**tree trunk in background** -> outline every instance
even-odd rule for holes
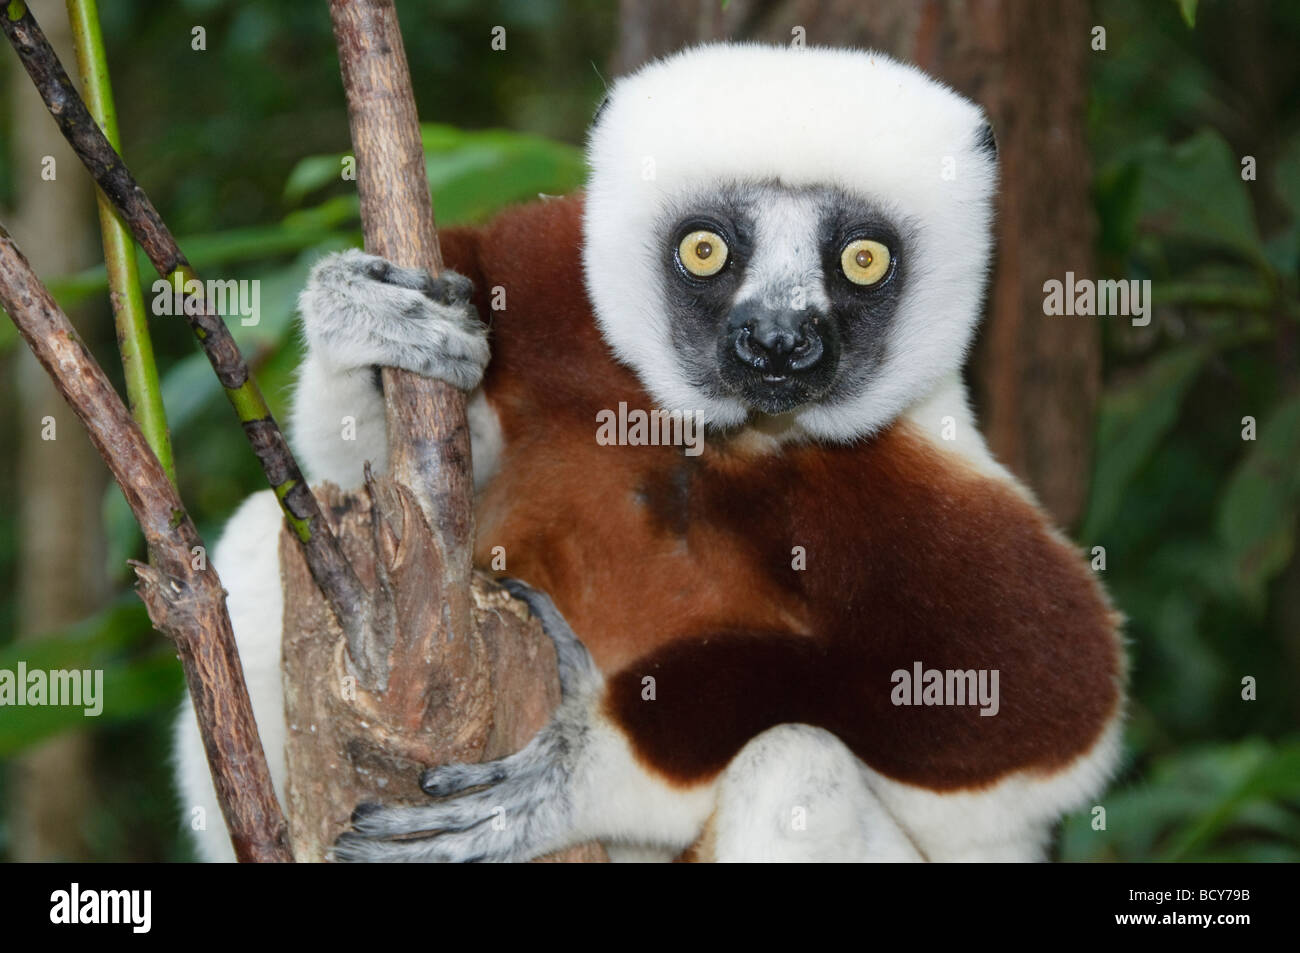
[[[616,48],[611,59],[610,70],[616,76],[629,72],[645,62],[690,44],[725,37],[742,38],[742,24],[747,23],[747,13],[755,4],[750,0],[736,0],[724,11],[721,3],[710,0],[665,0],[652,4],[637,0],[620,0]]]
[[[733,0],[724,12],[717,0],[677,0],[661,6],[622,0],[619,45],[611,66],[619,73],[692,42],[723,38],[789,43],[795,26],[804,27],[808,44],[878,48],[915,63],[986,107],[998,141],[1002,178],[997,225],[997,260],[985,321],[968,373],[982,428],[996,456],[1028,483],[1060,523],[1076,524],[1087,498],[1101,370],[1100,326],[1093,319],[1044,316],[1042,283],[1065,273],[1093,277],[1095,222],[1090,196],[1090,166],[1084,125],[1091,18],[1085,0],[1039,3],[1027,0]]]
[[[1077,523],[1086,502],[1091,470],[1096,408],[1101,384],[1101,327],[1095,319],[1044,316],[1042,283],[1069,272],[1094,277],[1095,218],[1090,195],[1091,171],[1085,124],[1090,17],[1084,0],[1048,4],[1011,0],[978,0],[959,14],[956,3],[927,2],[914,41],[916,61],[986,106],[992,119],[1000,150],[1002,185],[998,213],[998,257],[986,322],[977,348],[971,376],[984,428],[994,453],[1034,489],[1057,520],[1067,526]]]
[[[105,481],[105,469],[76,418],[26,347],[19,347],[8,357],[18,379],[17,460],[17,599],[18,639],[31,638],[81,619],[103,606],[108,592],[101,510]],[[43,278],[86,267],[95,261],[93,186],[46,110],[16,57],[10,56],[7,81],[13,106],[11,148],[18,205],[6,219],[8,230]],[[11,857],[18,861],[76,860],[86,858],[85,819],[93,794],[90,739],[82,731],[54,737],[12,762]],[[63,3],[38,0],[30,3],[64,63],[75,62]],[[57,176],[52,182],[41,178],[43,156],[54,156]],[[42,440],[42,418],[54,417],[56,440]],[[69,313],[81,332],[89,330],[83,314]],[[103,336],[87,333],[88,342]]]

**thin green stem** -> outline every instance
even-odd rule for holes
[[[173,456],[137,265],[133,235],[102,192],[97,192],[98,209],[110,295],[130,410],[172,483],[176,482]],[[96,0],[67,0],[67,7],[87,108],[113,148],[121,152],[118,126],[98,14]]]

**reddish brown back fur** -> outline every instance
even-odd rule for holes
[[[652,405],[633,374],[613,359],[598,331],[583,286],[579,260],[581,200],[564,199],[514,209],[481,232],[449,230],[443,241],[448,264],[476,280],[481,314],[491,316],[493,356],[484,383],[507,438],[501,473],[479,499],[477,547],[484,566],[494,546],[505,546],[508,573],[549,592],[610,680],[605,709],[624,728],[642,760],[671,780],[687,785],[714,776],[752,736],[773,725],[800,721],[828,728],[874,769],[897,779],[939,790],[984,785],[1016,769],[1058,769],[1092,745],[1119,705],[1121,669],[1113,612],[1079,555],[1055,539],[1041,515],[1011,487],[983,476],[902,424],[855,446],[801,446],[762,456],[714,440],[700,457],[686,457],[679,448],[600,446],[595,439],[599,410]],[[1001,712],[981,718],[977,706],[898,707],[891,703],[891,673],[917,662],[936,669],[998,669]],[[507,310],[490,312],[490,289],[505,287]],[[796,545],[807,551],[806,571],[791,568]],[[644,677],[655,678],[655,700],[642,700]]]

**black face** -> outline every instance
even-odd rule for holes
[[[831,188],[793,190],[774,184],[730,187],[670,218],[663,230],[665,296],[670,308],[674,349],[683,359],[690,382],[712,397],[735,396],[755,412],[774,416],[817,402],[831,403],[860,393],[883,358],[887,328],[896,307],[905,269],[905,250],[898,230],[885,216],[858,199]],[[773,250],[760,247],[760,236],[779,232],[783,215],[792,227],[810,234],[788,235],[793,247]],[[820,270],[820,286],[808,287],[805,279]],[[794,199],[803,212],[791,214]],[[762,216],[772,216],[760,233]]]

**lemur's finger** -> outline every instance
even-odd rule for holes
[[[470,829],[491,819],[496,806],[486,800],[475,802],[459,800],[434,804],[415,806],[395,805],[354,811],[353,832],[367,837],[380,838],[462,831]]]
[[[429,795],[435,797],[448,797],[474,788],[498,784],[508,776],[507,769],[499,762],[486,762],[478,764],[455,763],[428,769],[420,777],[420,787]]]

